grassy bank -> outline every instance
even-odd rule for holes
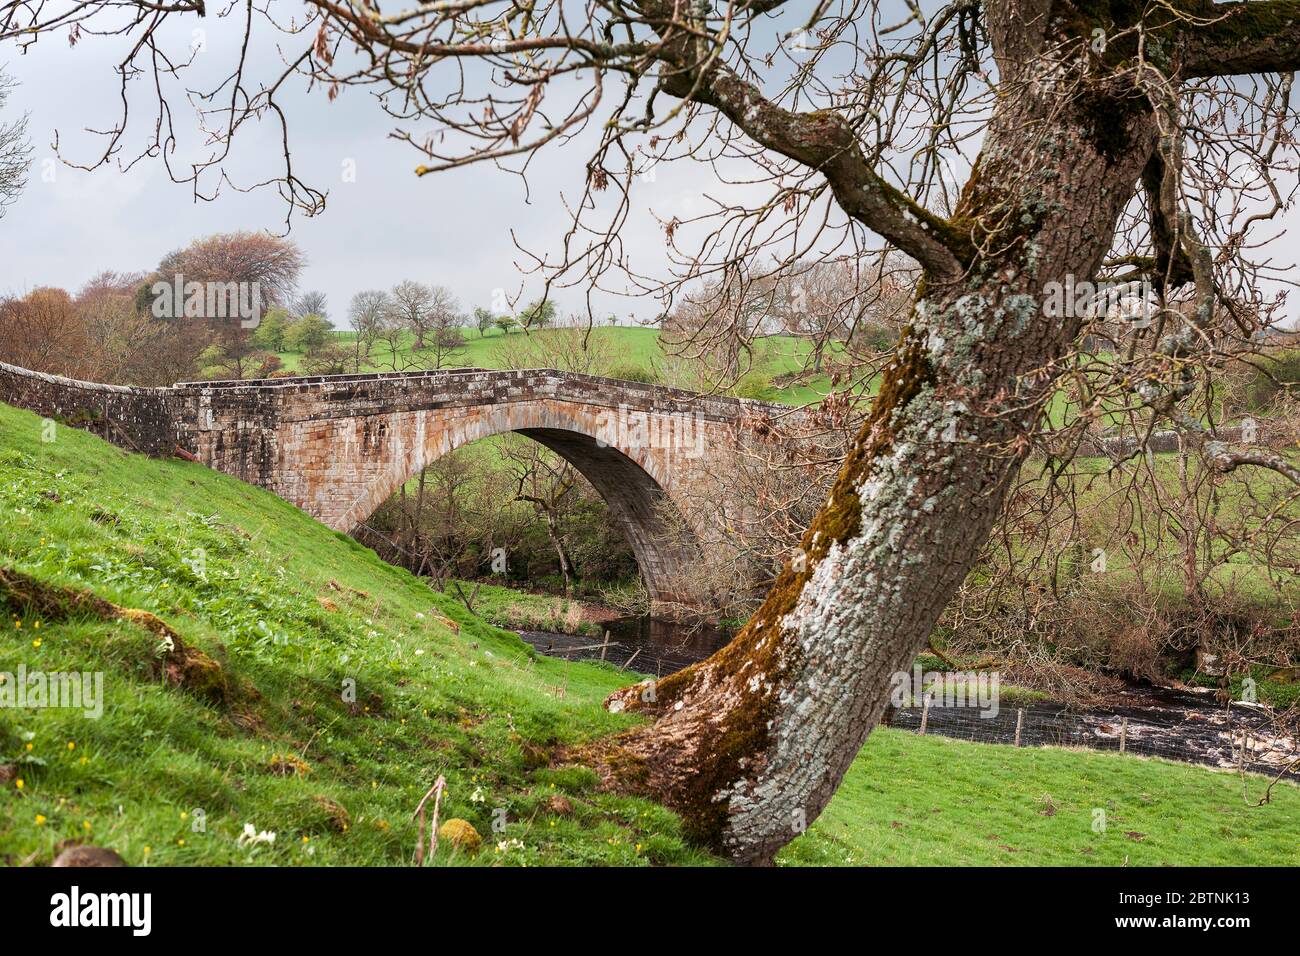
[[[882,728],[872,734],[827,810],[808,833],[783,851],[784,862],[829,865],[1104,865],[1153,866],[1300,865],[1300,787],[1279,783],[1269,805],[1254,806],[1267,787],[1262,779],[1237,775],[1154,759],[1086,751],[979,744]]]
[[[48,864],[62,840],[83,839],[117,849],[133,864],[311,863],[400,864],[410,860],[416,844],[411,812],[439,773],[449,782],[441,816],[469,819],[490,844],[474,858],[441,845],[443,862],[700,864],[709,858],[681,842],[677,818],[652,803],[594,793],[595,774],[581,768],[549,769],[554,749],[629,725],[629,718],[605,714],[598,702],[625,679],[611,669],[537,658],[518,638],[475,619],[458,604],[275,497],[193,464],[130,457],[79,431],[60,428],[56,442],[42,445],[40,419],[0,405],[0,568],[12,568],[54,587],[88,588],[119,607],[151,612],[221,667],[229,692],[159,677],[159,636],[127,620],[75,614],[43,619],[11,600],[5,605],[0,670],[103,671],[105,706],[100,720],[62,709],[0,710],[0,860]],[[276,835],[275,842],[240,847],[238,838],[247,823]],[[506,832],[491,830],[503,809]]]
[[[505,586],[472,582],[459,582],[448,586],[444,594],[459,601],[463,608],[467,600],[475,615],[484,621],[509,630],[531,630],[600,637],[604,632],[600,608],[595,604],[552,594],[532,593]]]

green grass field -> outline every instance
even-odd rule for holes
[[[486,839],[476,856],[441,842],[436,863],[698,865],[717,861],[683,841],[678,818],[653,802],[599,793],[591,770],[555,761],[557,748],[629,727],[634,718],[604,713],[599,701],[630,677],[609,667],[536,657],[516,636],[474,619],[463,607],[275,497],[194,464],[128,455],[85,433],[64,427],[46,444],[38,417],[0,405],[0,569],[20,572],[52,589],[87,589],[123,608],[152,612],[218,665],[163,680],[172,653],[142,621],[76,610],[37,615],[15,598],[1,603],[0,671],[99,671],[104,675],[104,713],[98,720],[68,709],[0,709],[0,861],[46,865],[64,840],[82,840],[114,848],[132,864],[407,864],[415,849],[414,806],[440,773],[449,783],[441,816],[468,819]],[[1300,864],[1300,789],[1280,784],[1266,807],[1249,806],[1237,776],[1186,766],[1107,754],[981,746],[882,730],[872,736],[827,812],[782,854],[786,864]],[[274,842],[239,843],[248,824],[276,834]],[[1104,834],[1091,828],[1098,807],[1108,814]],[[1251,777],[1246,788],[1257,798],[1264,782]]]
[[[797,405],[819,402],[831,389],[829,375],[815,375],[800,384],[773,385],[772,379],[801,370],[811,345],[805,340],[790,336],[769,336],[757,340],[752,365],[732,391],[740,396]],[[607,373],[630,369],[656,374],[657,380],[663,380],[668,359],[660,344],[658,329],[632,327],[596,327],[590,333],[596,349],[608,357]],[[515,344],[526,336],[521,330],[507,334],[497,330],[489,330],[485,336],[473,328],[464,330],[465,346],[453,352],[445,367],[502,368],[511,366],[501,353],[501,346]],[[418,364],[413,357],[413,336],[406,336],[399,348],[396,363],[390,346],[382,341],[376,343],[364,371],[384,371],[401,370]],[[299,372],[303,358],[300,352],[279,352],[285,372]],[[540,338],[568,332],[562,329],[537,329],[526,334]],[[336,339],[346,345],[355,339],[355,332],[337,332]]]

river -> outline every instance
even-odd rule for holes
[[[1218,704],[1212,692],[1130,685],[1106,706],[1073,710],[1048,702],[994,708],[932,707],[925,719],[927,733],[988,743],[1018,744],[1022,746],[1068,746],[1107,750],[1123,749],[1127,752],[1225,768],[1237,767],[1271,775],[1282,773],[1300,757],[1300,741],[1274,727],[1265,707]],[[729,634],[708,626],[687,626],[671,621],[643,617],[618,619],[604,625],[609,638],[520,630],[521,637],[541,653],[568,659],[601,660],[651,677],[663,677],[709,656],[729,641]],[[923,714],[918,706],[895,710],[887,720],[895,728],[919,731]],[[1295,779],[1295,768],[1286,776]]]

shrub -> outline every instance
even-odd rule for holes
[[[293,351],[310,352],[322,348],[333,328],[328,321],[319,316],[308,315],[292,323],[285,332],[284,339],[285,347]]]
[[[737,383],[734,390],[737,397],[753,399],[766,399],[770,397],[773,384],[771,377],[755,371],[750,371],[741,377]]]
[[[609,369],[607,377],[624,381],[651,384],[658,384],[660,380],[658,375],[654,369],[630,364],[618,364]]]
[[[1300,391],[1300,350],[1288,350],[1279,352],[1264,359],[1260,364],[1261,368],[1251,378],[1246,388],[1246,407],[1253,411],[1264,411],[1269,408],[1282,390]]]

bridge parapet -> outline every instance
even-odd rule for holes
[[[132,387],[86,382],[26,369],[0,362],[0,401],[73,426],[93,431],[120,446],[152,456],[170,455],[180,439],[171,389]]]
[[[744,414],[767,415],[790,411],[787,407],[754,400],[706,395],[655,384],[632,382],[552,369],[494,370],[473,368],[430,371],[181,383],[171,388],[184,399],[210,397],[213,401],[275,403],[290,411],[305,404],[322,412],[342,408],[344,413],[408,411],[432,407],[466,407],[545,398],[665,414],[690,414],[720,421],[736,421]]]

